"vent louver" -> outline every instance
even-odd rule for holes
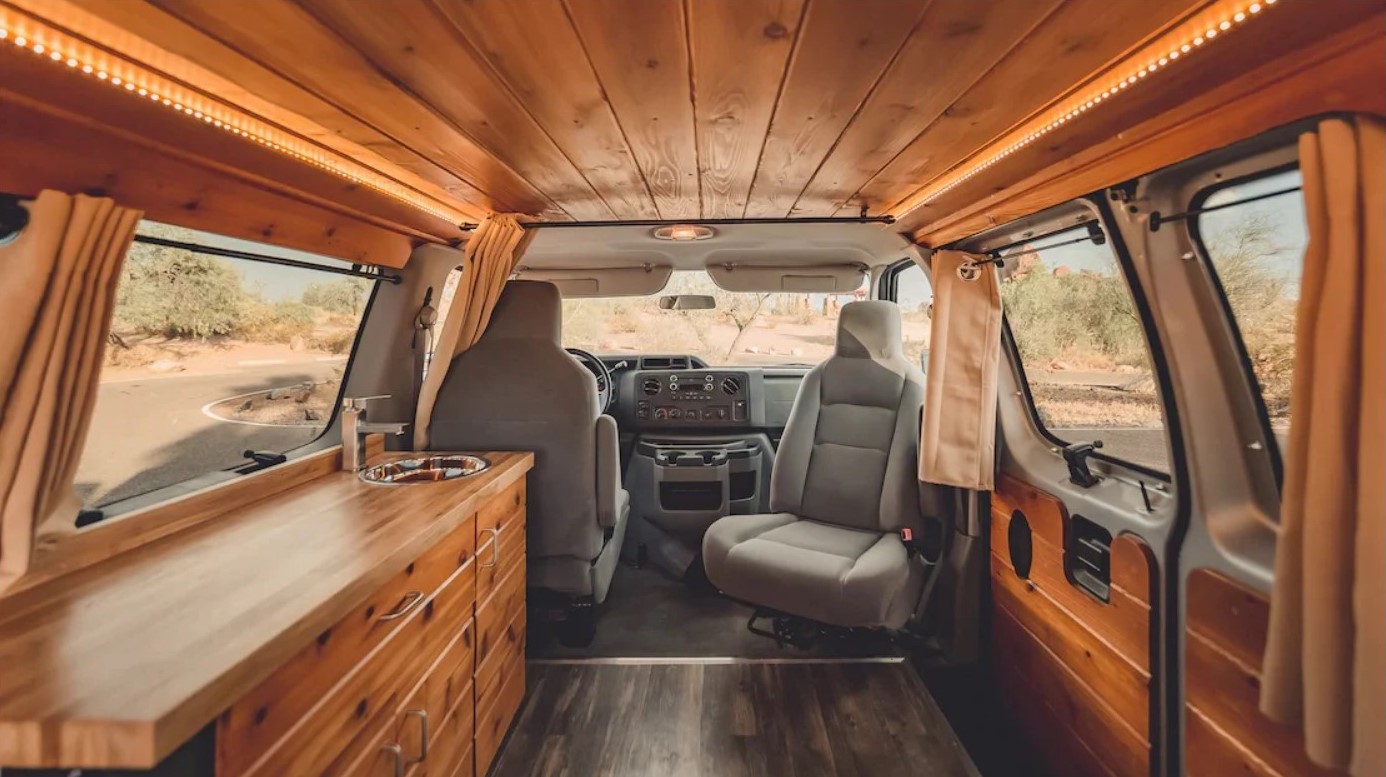
[[[741,383],[738,378],[729,376],[723,379],[720,385],[723,392],[728,395],[733,395],[738,394],[741,390]]]
[[[653,396],[659,394],[661,390],[661,385],[658,379],[654,377],[646,377],[642,384],[642,389],[645,394],[649,396]]]

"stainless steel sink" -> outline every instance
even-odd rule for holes
[[[400,460],[368,467],[360,472],[361,480],[370,483],[392,485],[446,481],[477,474],[489,468],[490,462],[483,457],[468,455],[439,455]]]

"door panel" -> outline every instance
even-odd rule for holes
[[[1140,777],[1149,773],[1150,594],[1151,560],[1143,544],[1129,535],[1119,536],[1111,545],[1111,586],[1107,603],[1070,582],[1065,567],[1065,535],[1070,515],[1061,501],[1011,476],[1001,475],[991,502],[991,555],[993,658],[1002,705],[1013,711],[1022,731],[1053,774],[1078,773]],[[1025,571],[1024,548],[1028,535],[1029,569]],[[1012,543],[1021,561],[1012,558]]]

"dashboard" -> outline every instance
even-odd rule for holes
[[[694,356],[642,355],[626,357],[602,356],[611,373],[614,393],[610,411],[624,432],[657,431],[667,432],[734,431],[782,428],[787,419],[793,399],[807,367],[710,367]]]

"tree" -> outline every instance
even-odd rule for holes
[[[737,333],[728,348],[724,358],[729,360],[738,350],[745,333],[761,314],[767,300],[772,297],[774,293],[736,294],[720,290],[712,295],[717,299],[718,307],[737,328]]]
[[[118,286],[113,329],[168,337],[204,338],[234,334],[238,330],[249,295],[243,289],[241,276],[223,260],[191,253],[180,249],[135,242],[129,251]]]
[[[361,279],[343,278],[337,280],[321,282],[312,284],[305,289],[302,296],[302,302],[306,305],[335,313],[359,316],[366,296],[367,282]]]

